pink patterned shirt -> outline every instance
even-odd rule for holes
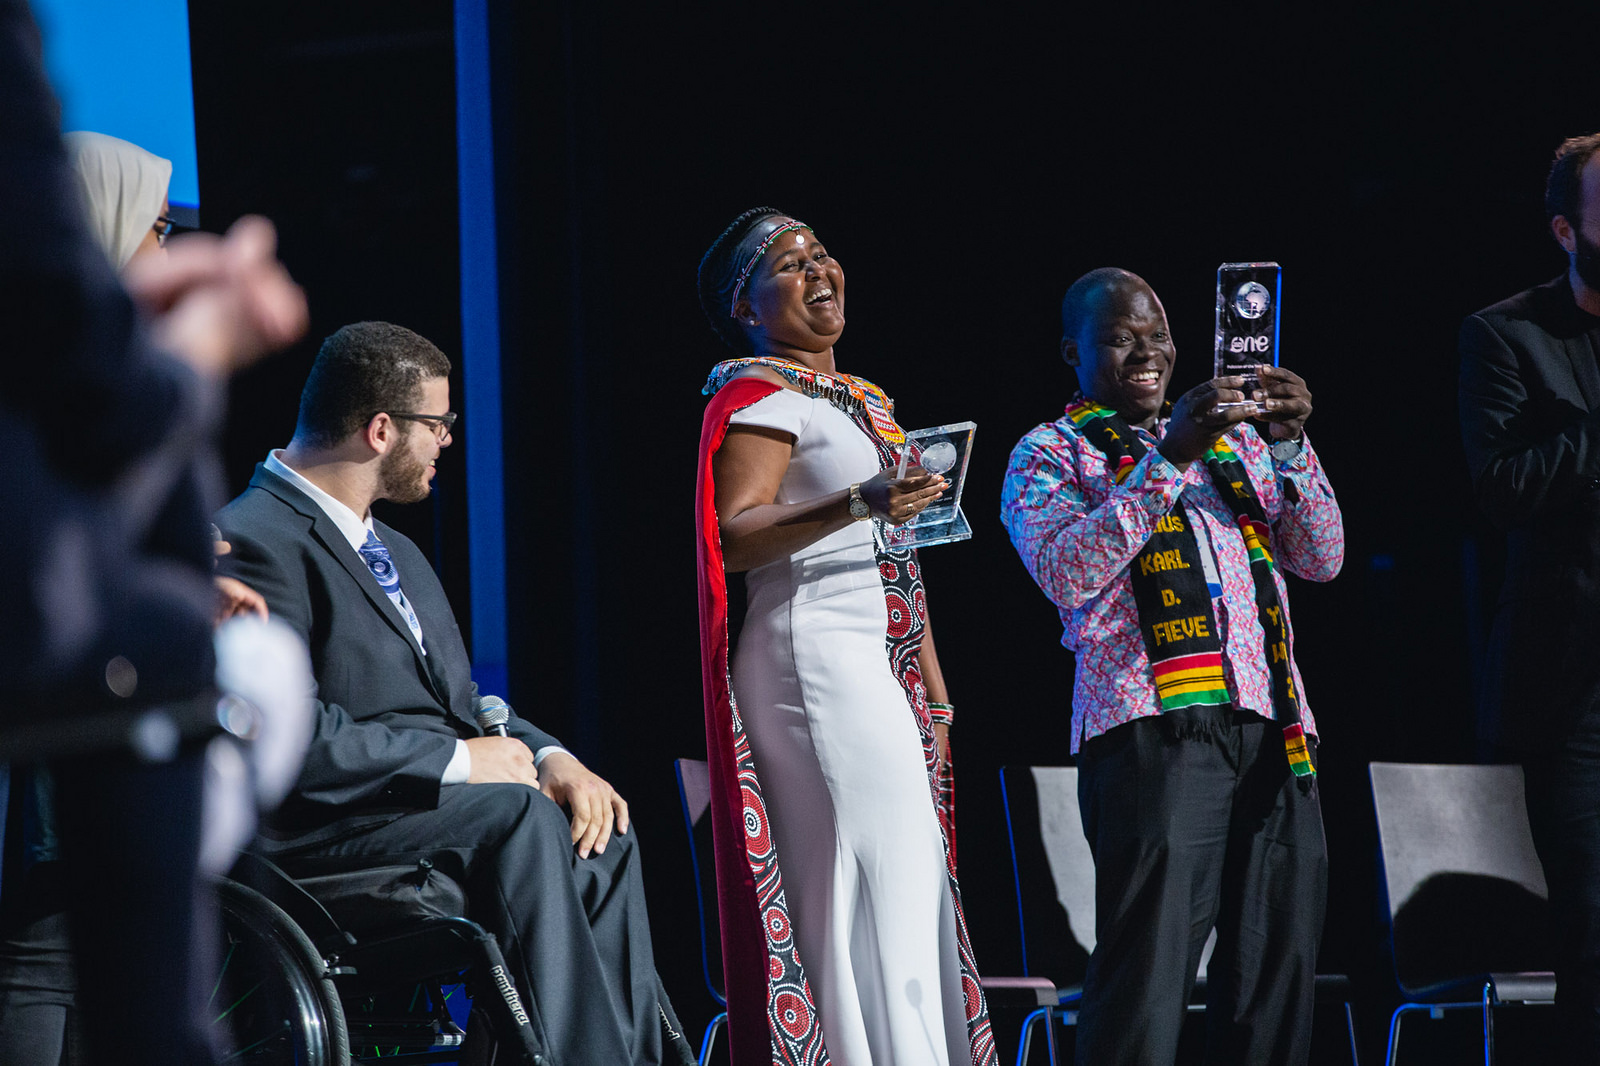
[[[1058,608],[1064,628],[1062,642],[1076,657],[1071,749],[1075,754],[1084,742],[1132,719],[1160,713],[1127,568],[1181,495],[1191,521],[1205,524],[1223,591],[1212,603],[1223,645],[1224,675],[1235,707],[1273,717],[1270,680],[1245,543],[1229,507],[1217,493],[1204,463],[1194,462],[1183,474],[1154,449],[1167,424],[1160,421],[1156,434],[1135,430],[1149,450],[1121,485],[1114,483],[1105,457],[1066,416],[1027,433],[1011,453],[1001,500],[1001,519],[1031,576]],[[1308,440],[1297,458],[1277,465],[1254,428],[1241,424],[1228,431],[1226,439],[1246,467],[1269,521],[1279,595],[1287,617],[1289,604],[1284,571],[1315,581],[1331,580],[1343,565],[1344,541],[1341,514],[1333,492]],[[1297,666],[1292,663],[1294,631],[1289,621],[1291,660],[1306,732],[1317,733]]]

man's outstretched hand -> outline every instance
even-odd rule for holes
[[[613,831],[624,834],[628,828],[628,804],[607,781],[590,771],[571,754],[557,751],[547,755],[540,764],[541,791],[561,806],[569,809],[571,817],[571,838],[581,858],[588,858],[591,852],[603,853]]]

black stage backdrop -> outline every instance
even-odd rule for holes
[[[695,303],[694,272],[705,245],[742,208],[768,202],[811,222],[847,270],[850,321],[837,364],[884,384],[910,427],[971,418],[980,426],[965,502],[976,536],[924,555],[942,659],[955,703],[962,880],[977,956],[986,973],[1017,973],[1021,962],[996,771],[1004,763],[1067,761],[1071,669],[1054,610],[1031,584],[997,521],[998,482],[1012,443],[1032,425],[1058,416],[1072,385],[1057,355],[1059,296],[1082,271],[1114,264],[1140,272],[1164,298],[1181,354],[1173,395],[1208,376],[1214,270],[1221,260],[1276,259],[1286,268],[1282,355],[1316,393],[1311,432],[1346,511],[1345,572],[1329,586],[1291,583],[1299,657],[1322,732],[1323,792],[1335,888],[1322,964],[1363,980],[1367,1038],[1379,1037],[1382,988],[1365,764],[1372,760],[1470,761],[1475,755],[1472,679],[1495,589],[1496,542],[1473,513],[1456,432],[1454,339],[1462,315],[1562,270],[1539,200],[1551,149],[1564,136],[1597,128],[1589,24],[1474,4],[1289,15],[1247,6],[1212,12],[1066,7],[1050,15],[930,4],[896,15],[803,4],[772,10],[497,0],[493,6],[502,275],[512,700],[624,790],[645,840],[659,963],[690,1027],[708,1018],[671,759],[703,752],[691,513],[702,378],[723,351]],[[452,16],[447,2],[192,5],[204,222],[216,229],[249,210],[277,220],[285,259],[311,296],[315,338],[358,318],[396,320],[460,355]],[[234,491],[269,448],[287,441],[314,341],[238,380],[226,448]],[[464,448],[442,457],[433,504],[383,514],[432,552],[464,626],[468,618]]]

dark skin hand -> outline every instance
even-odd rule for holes
[[[1282,367],[1262,366],[1259,371],[1261,386],[1251,397],[1266,409],[1255,417],[1268,424],[1270,438],[1277,440],[1296,440],[1303,434],[1305,424],[1312,412],[1312,395],[1303,379],[1293,372]]]
[[[1202,459],[1228,429],[1242,421],[1257,420],[1268,424],[1268,436],[1280,440],[1298,439],[1312,410],[1311,395],[1303,380],[1291,371],[1280,367],[1262,366],[1259,371],[1260,387],[1246,396],[1244,389],[1246,379],[1235,376],[1220,377],[1204,382],[1187,392],[1176,401],[1163,439],[1157,447],[1163,456],[1181,468]],[[1220,404],[1241,403],[1247,399],[1255,400],[1263,410],[1248,406],[1219,409]]]

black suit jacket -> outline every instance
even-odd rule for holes
[[[313,843],[393,817],[404,810],[438,805],[441,778],[458,740],[482,735],[473,718],[477,691],[460,631],[443,589],[425,557],[408,538],[381,523],[373,523],[399,571],[402,590],[418,615],[429,654],[423,655],[405,621],[336,524],[304,493],[263,466],[258,466],[248,489],[218,513],[216,522],[233,549],[220,565],[264,595],[271,613],[295,629],[308,643],[317,687],[317,721],[308,757],[294,791],[271,825],[280,837]],[[560,742],[515,716],[507,730],[534,750]]]
[[[1493,622],[1485,699],[1501,743],[1525,754],[1549,750],[1586,717],[1600,714],[1600,429],[1600,319],[1578,309],[1566,275],[1468,316],[1461,329],[1460,409],[1463,439],[1477,500],[1492,521],[1507,533],[1507,574]]]

